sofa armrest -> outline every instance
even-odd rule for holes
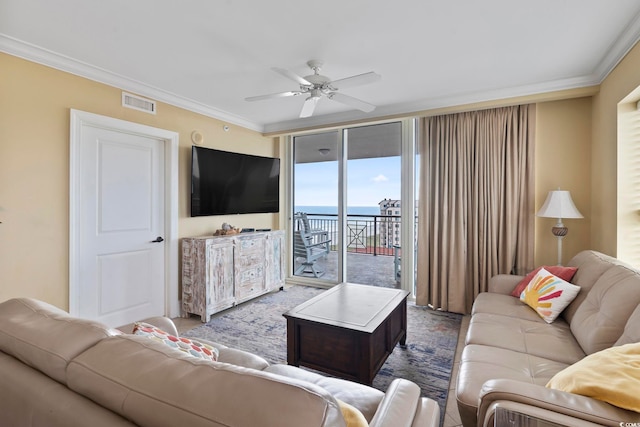
[[[252,353],[237,349],[229,348],[225,348],[219,349],[219,356],[217,362],[226,363],[262,371],[268,367],[269,363],[263,358]]]
[[[168,333],[177,337],[178,336],[178,332],[174,322],[170,318],[162,316],[157,316],[142,320],[141,322],[147,323],[156,327]]]
[[[480,393],[480,404],[478,410],[478,420],[485,423],[480,425],[488,425],[493,426],[493,414],[498,406],[516,404],[517,412],[537,418],[548,419],[552,418],[565,420],[559,424],[571,425],[583,425],[587,423],[609,426],[619,426],[621,422],[640,422],[640,413],[629,411],[592,398],[547,388],[540,385],[524,383],[520,381],[502,379],[488,380],[483,386]]]
[[[217,362],[226,363],[247,368],[259,370],[263,370],[269,366],[269,364],[264,358],[249,352],[243,350],[231,348],[225,345],[209,340],[198,338],[193,338],[202,343],[210,345],[216,348],[219,352]]]
[[[503,274],[499,274],[494,276],[489,279],[488,286],[488,291],[494,293],[505,294],[507,295],[511,293],[515,287],[525,276]]]
[[[420,388],[413,382],[403,379],[395,379],[388,388],[383,399],[380,403],[372,420],[368,426],[373,427],[438,427],[440,420],[440,412],[439,407],[436,402],[430,399],[422,398]]]
[[[601,424],[597,424],[563,414],[533,406],[511,401],[494,401],[485,414],[485,420],[480,420],[479,425],[483,427],[524,426],[536,426],[540,424],[547,426],[584,427],[601,427]]]

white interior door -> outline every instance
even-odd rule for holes
[[[165,139],[123,130],[86,124],[81,127],[77,150],[76,205],[76,231],[77,246],[75,250],[77,262],[75,285],[70,291],[72,314],[102,322],[111,326],[121,326],[146,317],[167,314],[166,260],[165,181]]]

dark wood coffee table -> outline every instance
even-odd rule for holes
[[[370,384],[398,342],[403,346],[406,342],[407,318],[406,303],[409,292],[403,290],[346,283],[342,283],[328,290],[283,314],[287,321],[287,360],[290,365],[307,367],[346,379],[353,380],[366,384]]]

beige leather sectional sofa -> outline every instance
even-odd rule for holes
[[[336,398],[359,409],[370,426],[417,427],[437,426],[439,422],[439,409],[436,402],[422,397],[418,386],[408,380],[396,379],[385,393],[364,385],[319,375],[290,366],[271,365],[258,356],[212,343],[220,352],[217,363],[198,359],[142,336],[123,334],[98,323],[71,317],[65,312],[45,303],[31,299],[11,299],[0,304],[0,426],[23,427],[129,427],[133,426],[166,427],[184,426],[267,427],[345,427],[345,419]],[[164,317],[147,321],[177,336],[174,324]]]
[[[471,321],[461,359],[456,392],[456,398],[464,427],[493,426],[497,407],[562,425],[575,426],[603,425],[614,426],[640,424],[640,414],[619,408],[602,401],[545,387],[548,381],[558,372],[588,355],[610,347],[640,341],[640,273],[611,257],[592,251],[584,251],[575,256],[567,265],[578,268],[571,282],[581,287],[578,296],[553,323],[547,324],[530,308],[509,294],[523,277],[502,275],[494,277],[489,286],[489,292],[480,294],[474,303]]]

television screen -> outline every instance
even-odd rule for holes
[[[279,211],[279,179],[280,159],[229,152],[202,147],[192,146],[191,211],[191,217],[227,214],[260,213],[271,213]]]

